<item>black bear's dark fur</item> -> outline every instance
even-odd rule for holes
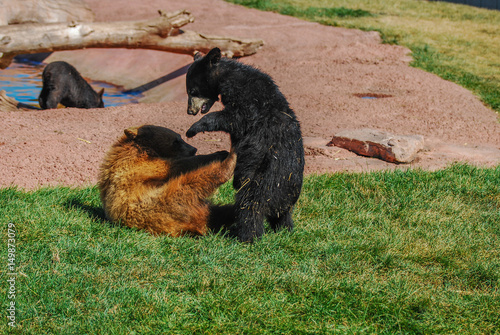
[[[300,194],[303,180],[304,160],[304,152],[300,125],[287,101],[270,76],[252,67],[233,60],[222,58],[219,48],[214,48],[204,57],[195,57],[195,61],[188,70],[186,81],[188,97],[188,114],[206,113],[220,95],[224,107],[222,111],[209,113],[191,126],[186,135],[190,138],[203,131],[222,131],[230,134],[232,145],[237,155],[233,185],[236,191],[234,211],[226,213],[226,218],[234,218],[236,224],[229,230],[242,241],[251,242],[262,235],[264,231],[263,221],[266,217],[273,231],[284,227],[293,230],[292,210]]]
[[[92,88],[81,76],[77,70],[71,65],[63,61],[58,61],[48,64],[45,68],[42,75],[43,83],[43,87],[38,99],[42,109],[51,109],[56,108],[59,103],[67,107],[88,108],[100,108],[104,107],[102,97],[104,90],[103,88],[98,94]]]

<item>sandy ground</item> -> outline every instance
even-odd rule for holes
[[[197,1],[193,0],[87,0],[98,21],[132,20],[156,17],[158,9],[172,11],[185,8],[191,11],[196,20],[185,28],[208,34],[263,39],[265,44],[257,54],[239,60],[257,67],[271,75],[287,98],[301,122],[306,150],[306,173],[416,168],[435,170],[457,161],[489,166],[500,165],[500,124],[496,113],[483,105],[473,94],[457,85],[410,66],[411,54],[403,47],[381,44],[377,33],[323,26],[272,13],[262,12],[230,4],[220,0]],[[186,112],[185,75],[151,89],[140,104],[88,110],[70,108],[53,110],[21,112],[0,112],[0,119],[3,126],[0,132],[0,187],[16,185],[29,190],[43,185],[87,185],[96,183],[100,163],[106,151],[128,126],[154,124],[168,127],[183,134],[200,116],[188,116]],[[46,62],[62,59],[72,63],[85,76],[98,80],[106,80],[131,89],[166,75],[193,62],[191,57],[147,50],[91,49],[53,53]],[[334,134],[343,129],[373,128],[402,135],[419,134],[425,136],[426,148],[411,165],[397,165],[370,158],[361,157],[343,149],[325,146]],[[220,133],[205,133],[188,140],[203,153],[230,148],[228,135]],[[379,99],[361,99],[362,95],[376,95]],[[212,110],[222,107],[216,104]]]

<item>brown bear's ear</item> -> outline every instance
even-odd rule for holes
[[[207,55],[206,57],[211,65],[216,65],[214,64],[218,63],[221,58],[221,53],[220,49],[216,47],[211,50],[210,51]]]
[[[136,138],[138,134],[139,127],[131,127],[126,129],[125,128],[124,132],[127,137],[128,138],[132,140]]]

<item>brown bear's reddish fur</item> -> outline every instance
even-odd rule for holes
[[[129,128],[121,138],[113,145],[101,167],[99,186],[101,193],[101,198],[107,218],[115,222],[120,222],[126,226],[140,228],[156,234],[165,233],[175,237],[188,233],[194,235],[206,235],[209,215],[209,204],[206,200],[217,188],[231,178],[236,160],[236,155],[232,151],[224,161],[214,161],[193,171],[170,178],[170,163],[169,159],[159,157],[154,152],[135,143],[133,138],[137,133],[137,128]],[[160,148],[163,143],[156,143]]]

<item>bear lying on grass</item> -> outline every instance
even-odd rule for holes
[[[63,61],[56,61],[47,65],[42,73],[43,87],[38,99],[41,109],[51,109],[56,108],[59,103],[67,107],[86,108],[100,108],[104,107],[102,96],[105,90],[103,89],[97,94],[92,88],[81,76],[77,70],[71,65]]]
[[[165,233],[175,237],[183,234],[206,235],[207,227],[218,230],[223,223],[219,221],[226,211],[221,211],[222,207],[210,205],[206,200],[217,188],[231,178],[236,160],[235,152],[222,151],[207,155],[194,156],[197,149],[183,141],[180,135],[169,129],[157,126],[145,125],[140,127],[128,128],[125,133],[112,147],[106,156],[99,175],[99,189],[106,217],[113,222],[120,222],[127,226],[146,230],[154,234]]]
[[[293,230],[292,209],[299,197],[303,181],[304,159],[304,151],[300,126],[293,111],[273,80],[266,74],[252,67],[233,60],[222,58],[219,48],[214,48],[205,57],[195,56],[195,61],[188,70],[186,81],[188,97],[188,114],[207,113],[220,94],[224,107],[222,111],[209,113],[191,126],[185,135],[192,137],[201,132],[210,131],[222,131],[230,134],[232,146],[237,155],[233,185],[236,191],[234,211],[235,224],[230,231],[242,241],[250,242],[263,234],[265,217],[274,231],[283,227]]]

